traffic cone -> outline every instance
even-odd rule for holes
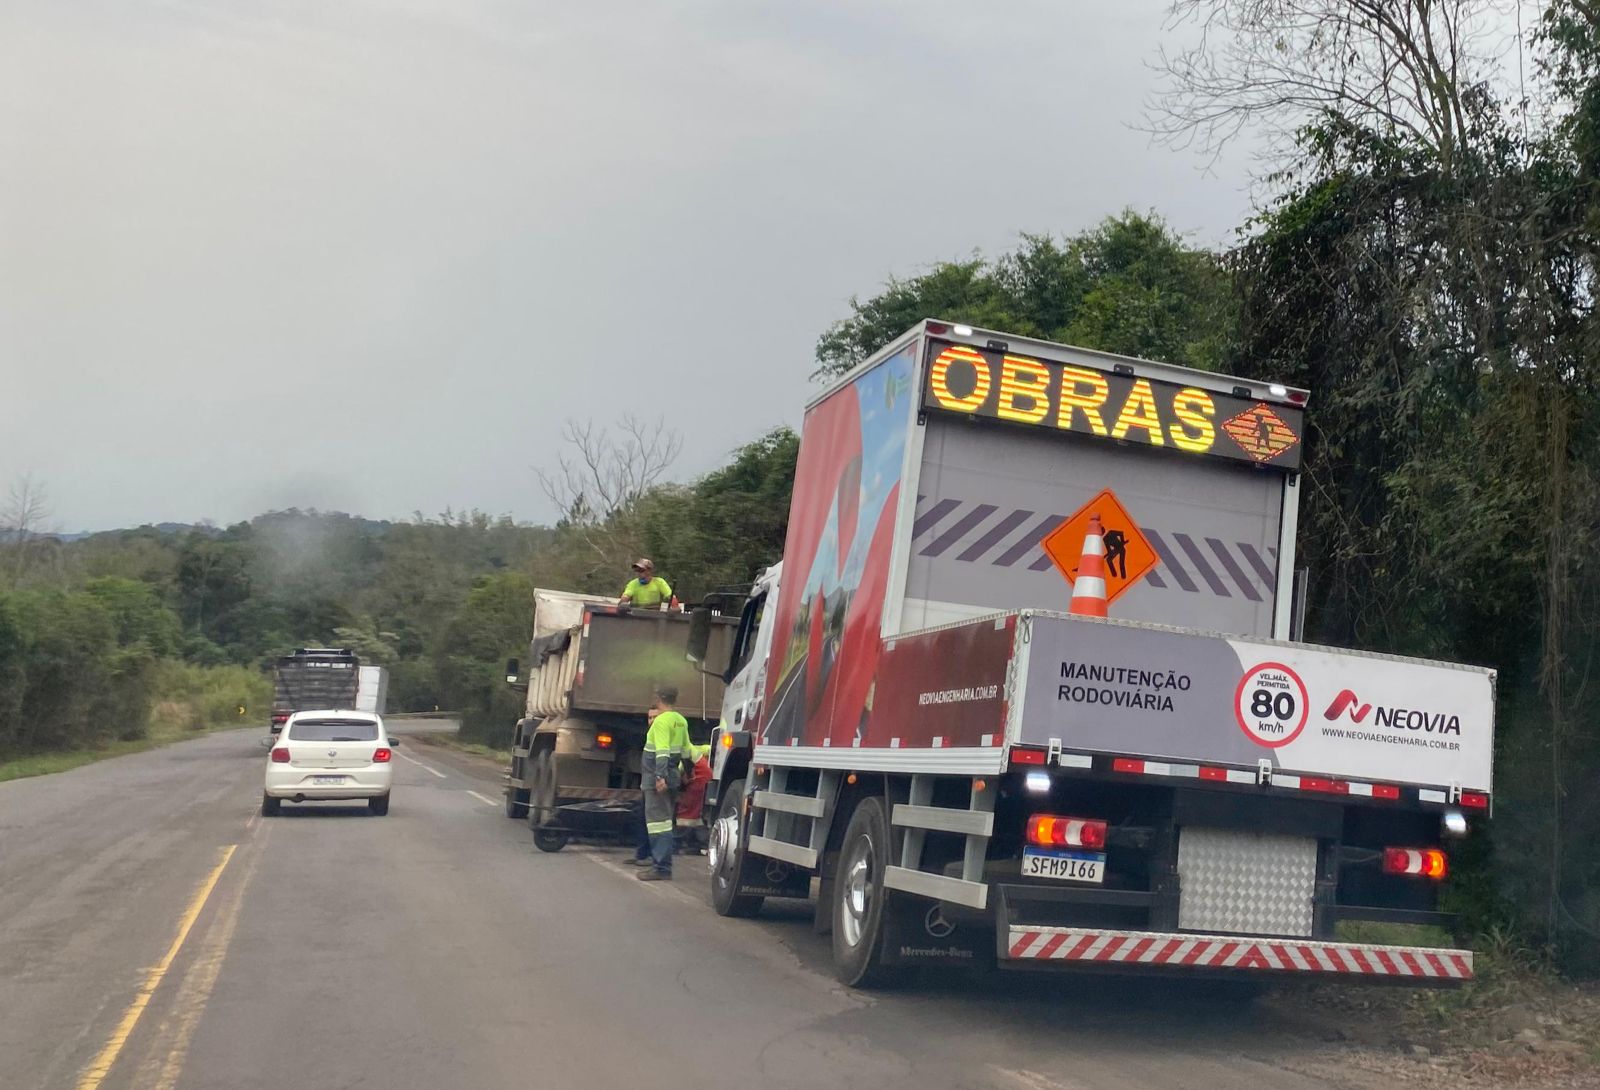
[[[1074,579],[1070,613],[1075,615],[1105,618],[1107,614],[1107,594],[1104,563],[1105,550],[1102,525],[1098,514],[1092,514],[1090,518],[1077,575]]]

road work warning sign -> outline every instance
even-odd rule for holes
[[[1091,517],[1098,514],[1103,530],[1105,582],[1108,606],[1159,563],[1157,554],[1113,492],[1105,489],[1047,535],[1040,545],[1070,583],[1076,580]]]

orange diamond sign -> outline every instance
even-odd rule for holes
[[[1258,462],[1267,462],[1294,447],[1299,441],[1299,436],[1267,405],[1259,403],[1224,422],[1221,427],[1249,456]]]
[[[1157,554],[1112,491],[1107,488],[1048,534],[1040,544],[1070,584],[1075,581],[1091,517],[1097,514],[1101,519],[1105,549],[1105,576],[1107,603],[1112,603],[1160,562]]]

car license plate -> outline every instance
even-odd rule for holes
[[[312,777],[314,785],[336,785],[344,782],[345,777],[341,775],[320,775]]]
[[[1104,875],[1105,853],[1071,851],[1048,851],[1029,848],[1025,849],[1020,871],[1023,876],[1099,884],[1103,883]]]

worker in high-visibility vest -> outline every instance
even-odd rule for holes
[[[678,601],[670,585],[655,573],[653,561],[647,558],[641,558],[632,565],[634,576],[625,586],[619,599],[619,604],[625,607],[652,609],[677,606]]]
[[[663,686],[657,690],[651,709],[654,714],[647,733],[640,766],[646,831],[650,844],[652,866],[642,868],[638,878],[647,881],[669,880],[672,876],[676,794],[682,782],[682,766],[685,759],[693,759],[693,747],[689,739],[687,720],[674,707],[678,694],[675,687]]]

